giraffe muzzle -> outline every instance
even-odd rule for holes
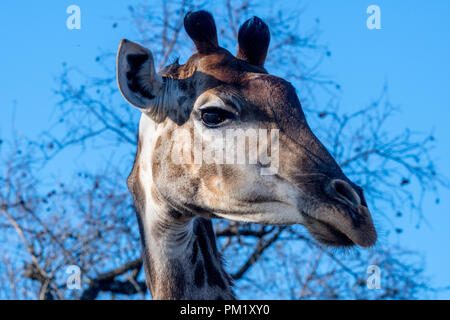
[[[354,184],[341,179],[333,179],[325,181],[323,191],[328,199],[323,202],[311,212],[305,215],[305,225],[314,238],[325,245],[339,247],[352,246],[357,245],[363,247],[369,247],[375,244],[377,236],[370,212],[367,206],[362,189]]]

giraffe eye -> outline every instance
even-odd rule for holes
[[[209,127],[216,127],[230,119],[234,118],[234,115],[230,112],[220,108],[214,107],[209,107],[211,108],[206,108],[202,110],[201,111],[201,117],[203,124]]]

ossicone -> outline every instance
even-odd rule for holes
[[[208,11],[200,10],[202,11],[190,12],[187,13],[184,19],[184,26],[186,31],[189,36],[193,41],[199,53],[205,54],[213,52],[218,49],[217,31],[214,19],[212,15]]]
[[[270,41],[270,34],[269,29],[266,23],[255,15],[253,18],[247,20],[240,28],[238,34],[238,43],[239,45],[236,57],[249,63],[263,68],[266,57]]]

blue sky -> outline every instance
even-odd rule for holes
[[[341,84],[343,93],[341,103],[345,107],[362,105],[375,98],[384,82],[388,82],[391,101],[401,107],[401,114],[395,118],[399,127],[406,126],[416,131],[429,132],[433,130],[438,143],[434,153],[438,167],[445,176],[450,177],[450,132],[448,122],[450,118],[450,103],[448,96],[450,89],[450,21],[446,17],[450,12],[450,1],[342,1],[337,5],[325,0],[307,1],[305,16],[321,18],[322,40],[329,44],[333,56],[323,66],[322,70],[333,77]],[[405,231],[395,240],[407,247],[424,253],[426,257],[426,267],[436,286],[448,286],[450,282],[450,198],[450,190],[440,189],[440,204],[436,205],[434,195],[425,200],[423,210],[429,224],[421,224],[420,230],[415,228],[417,219],[413,217],[402,222]],[[366,26],[366,8],[372,4],[377,4],[381,10],[381,30],[369,30]],[[450,291],[439,297],[450,299]]]
[[[434,131],[437,143],[434,155],[441,173],[450,178],[450,132],[448,123],[450,119],[450,104],[448,94],[450,90],[450,18],[450,1],[444,0],[424,1],[359,1],[304,0],[301,5],[305,10],[302,26],[312,26],[316,18],[320,18],[321,41],[328,45],[333,55],[321,66],[321,71],[336,80],[342,87],[341,105],[350,108],[364,105],[377,97],[384,83],[388,82],[391,101],[400,106],[402,112],[395,119],[398,125],[424,132]],[[26,135],[36,135],[44,129],[54,111],[56,99],[52,92],[56,85],[55,79],[61,71],[63,62],[81,67],[85,70],[95,70],[95,57],[102,51],[115,51],[121,38],[127,37],[133,39],[134,32],[129,24],[123,19],[128,17],[127,5],[140,1],[89,1],[83,0],[61,1],[18,1],[11,2],[0,1],[0,27],[3,44],[0,53],[0,65],[2,72],[0,87],[2,99],[0,111],[0,137],[7,137],[11,131],[11,120],[14,112],[16,129]],[[394,241],[425,254],[427,274],[432,276],[434,286],[449,286],[450,280],[450,190],[440,189],[440,205],[435,204],[435,195],[425,199],[423,210],[429,224],[422,224],[419,229],[415,228],[416,218],[405,219],[401,224],[404,229],[402,234],[395,236]],[[66,9],[71,3],[80,6],[82,14],[82,30],[68,30],[65,25],[67,16]],[[381,8],[381,30],[369,30],[366,26],[366,8],[373,3]],[[284,1],[283,7],[298,9],[297,1]],[[450,299],[450,291],[438,297]],[[111,27],[114,22],[118,22],[118,28]]]

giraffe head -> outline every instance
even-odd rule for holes
[[[121,40],[118,55],[118,83],[123,96],[142,112],[139,133],[139,144],[135,167],[139,172],[137,182],[143,188],[129,187],[136,192],[144,193],[139,197],[165,204],[184,217],[195,215],[274,225],[303,224],[318,241],[331,246],[351,246],[355,244],[366,247],[374,244],[377,236],[362,190],[345,176],[337,163],[313,133],[307,123],[294,87],[288,82],[267,72],[264,67],[270,36],[267,25],[255,16],[240,27],[238,41],[238,52],[236,56],[218,45],[215,22],[209,12],[199,11],[186,14],[184,25],[197,50],[184,65],[174,63],[156,73],[152,53],[144,47],[127,40]]]

